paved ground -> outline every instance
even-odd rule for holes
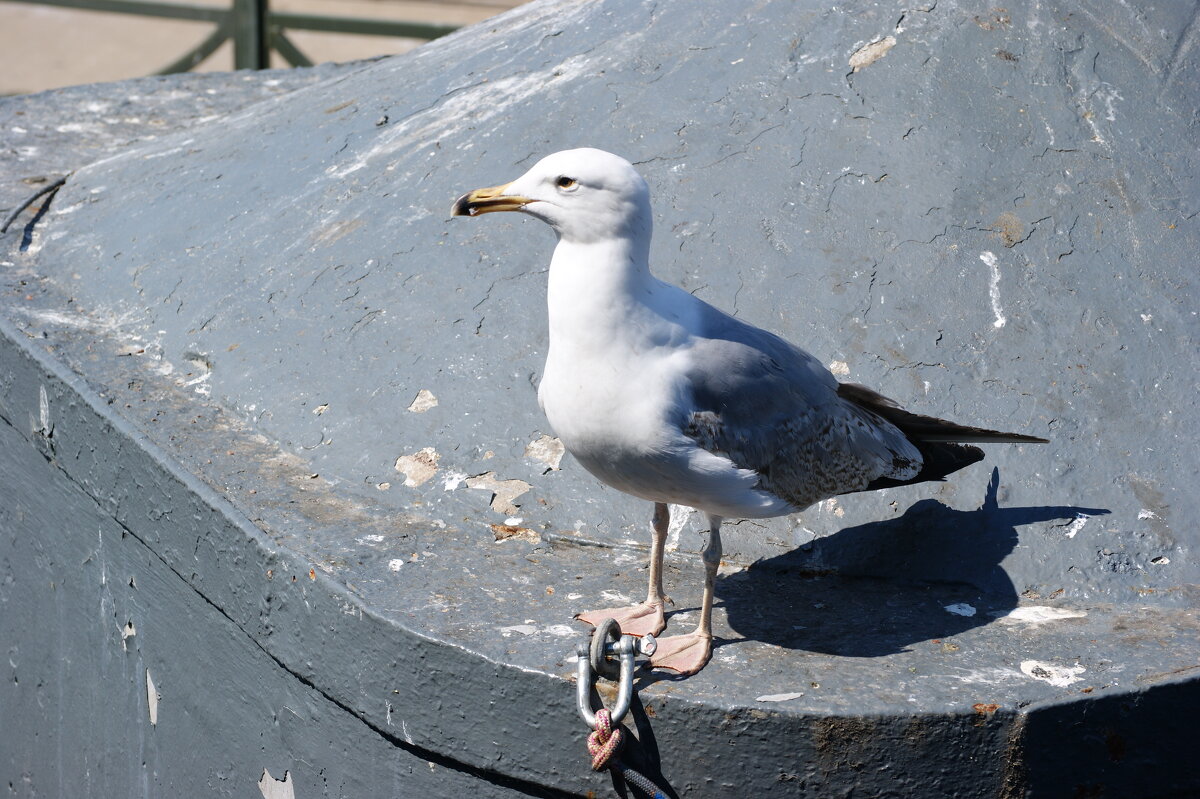
[[[213,29],[210,24],[150,18],[124,14],[85,11],[6,1],[0,3],[0,95],[28,93],[56,87],[141,76],[154,73],[203,40]],[[468,2],[440,2],[436,0],[275,0],[271,6],[283,10],[362,18],[433,22],[463,25],[474,23],[518,4],[520,0],[472,0]],[[405,51],[420,44],[420,40],[298,32],[288,35],[315,63],[350,60]],[[233,69],[232,48],[228,42],[198,67],[198,72]],[[193,4],[229,5],[211,0],[188,0]],[[273,66],[288,66],[277,54],[273,54]]]

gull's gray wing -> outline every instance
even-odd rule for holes
[[[693,365],[688,373],[692,404],[680,422],[684,432],[700,446],[760,475],[760,486],[802,509],[829,496],[866,489],[881,478],[893,484],[910,480],[921,472],[922,454],[901,430],[874,410],[839,396],[839,383],[827,369],[811,355],[772,334],[735,319],[710,306],[703,305],[702,334],[689,353]]]

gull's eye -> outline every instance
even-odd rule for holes
[[[556,179],[556,184],[560,189],[567,190],[575,188],[578,185],[575,179],[565,176],[561,176]]]

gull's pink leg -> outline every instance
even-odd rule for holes
[[[629,607],[601,609],[578,614],[576,618],[596,627],[607,618],[613,618],[618,622],[623,633],[638,636],[660,633],[665,628],[664,605],[671,600],[664,595],[662,581],[662,568],[664,549],[670,519],[669,508],[665,503],[655,503],[652,524],[652,544],[649,565],[649,585],[646,601]]]
[[[720,534],[721,517],[709,514],[708,519],[709,523],[708,540],[702,555],[705,567],[705,585],[702,600],[700,619],[694,631],[687,634],[658,639],[657,649],[651,659],[652,667],[672,670],[684,675],[695,674],[705,666],[711,657],[712,641],[712,608],[714,597],[715,580],[722,553]]]

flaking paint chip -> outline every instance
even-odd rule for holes
[[[159,696],[148,668],[146,671],[146,684],[149,720],[153,727],[157,725],[157,712]]]
[[[435,395],[427,389],[421,389],[416,396],[416,397],[407,409],[409,412],[418,413],[423,413],[438,405],[438,401]]]
[[[849,63],[854,73],[882,58],[896,44],[896,38],[890,35],[865,45],[857,50],[850,56]]]
[[[547,466],[546,472],[559,469],[561,460],[565,452],[565,447],[560,439],[544,434],[527,445],[524,452],[526,458],[542,463]]]
[[[499,480],[494,472],[488,472],[469,478],[465,481],[467,486],[472,489],[492,491],[490,506],[495,511],[510,516],[515,514],[519,511],[519,507],[513,503],[515,499],[530,490],[531,485],[524,481],[516,479],[508,480]]]
[[[421,486],[436,474],[440,455],[431,447],[426,447],[414,454],[399,457],[395,464],[395,469],[405,475],[404,485],[410,487]]]
[[[257,784],[263,799],[295,799],[294,785],[289,771],[285,771],[284,778],[280,780],[274,779],[268,770],[264,769],[262,776]]]

